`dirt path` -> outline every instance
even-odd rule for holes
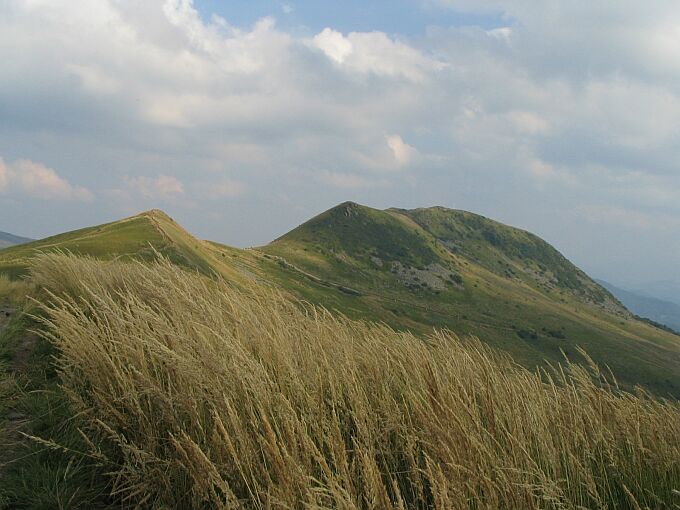
[[[4,472],[9,464],[17,458],[21,445],[22,438],[21,431],[29,422],[28,416],[16,410],[12,409],[11,404],[5,415],[0,417],[1,428],[0,432],[0,484],[3,477]],[[12,390],[11,386],[15,384],[15,375],[19,375],[27,368],[31,354],[35,348],[38,338],[35,334],[26,332],[16,347],[11,361],[5,374],[0,374],[0,385],[10,394]],[[0,334],[17,312],[13,307],[0,306]]]

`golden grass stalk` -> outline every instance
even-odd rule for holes
[[[44,303],[46,335],[59,349],[58,365],[65,390],[90,424],[85,433],[112,466],[115,493],[127,503],[172,508],[336,508],[347,509],[650,508],[673,507],[680,484],[680,405],[641,393],[633,395],[599,383],[588,368],[568,362],[552,371],[528,371],[474,338],[462,340],[450,332],[436,331],[422,339],[381,325],[352,321],[308,304],[291,301],[274,290],[255,285],[237,289],[225,281],[188,273],[163,260],[150,265],[103,262],[57,254],[38,257],[31,268],[33,282],[47,292]]]

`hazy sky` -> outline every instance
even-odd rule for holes
[[[347,1],[87,0],[1,0],[0,5],[0,230],[35,237],[120,218],[155,206],[166,211],[196,235],[240,246],[263,244],[318,212],[348,199],[380,208],[440,205],[474,211],[538,233],[590,273],[623,284],[680,278],[680,4],[677,0],[646,2],[622,0],[413,0]]]

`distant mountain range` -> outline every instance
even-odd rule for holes
[[[472,334],[493,347],[509,352],[517,362],[530,367],[581,357],[578,349],[583,348],[597,364],[610,368],[624,387],[640,384],[661,394],[680,395],[680,337],[634,316],[608,291],[564,257],[559,251],[533,234],[469,212],[440,207],[378,210],[348,201],[318,215],[265,246],[244,250],[195,238],[162,211],[152,210],[129,218],[58,235],[0,251],[0,271],[15,277],[25,273],[32,257],[39,251],[61,250],[106,259],[154,260],[160,252],[176,264],[210,275],[217,273],[237,286],[252,279],[276,287],[284,293],[354,318],[384,323],[396,329],[422,333],[435,329],[449,329],[464,337]]]
[[[627,290],[618,287],[612,284],[602,280],[595,280],[602,286],[610,292],[632,312],[638,316],[646,318],[680,332],[680,305],[673,302],[647,296],[640,293]]]
[[[664,281],[648,282],[643,284],[639,284],[634,286],[627,285],[625,286],[634,292],[643,296],[650,297],[667,301],[680,305],[680,283],[668,280]]]
[[[33,241],[33,239],[18,236],[5,232],[0,231],[0,249],[16,245],[27,243]]]

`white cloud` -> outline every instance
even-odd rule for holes
[[[112,94],[118,92],[120,88],[120,83],[112,76],[94,66],[81,65],[75,64],[71,64],[66,67],[73,72],[79,79],[84,89],[95,94]]]
[[[239,197],[245,193],[246,187],[242,182],[224,177],[219,177],[212,180],[193,181],[186,184],[175,176],[161,174],[154,176],[123,176],[123,186],[108,190],[108,194],[129,209],[136,203],[140,204],[138,208],[149,208],[155,202],[164,202],[169,205],[187,207],[194,209],[202,204],[229,198]],[[214,173],[214,168],[208,173]]]
[[[542,161],[535,159],[529,163],[529,169],[531,173],[535,176],[539,178],[547,178],[554,177],[557,173],[553,166]]]
[[[539,115],[533,112],[521,111],[513,111],[508,114],[509,119],[513,122],[515,126],[518,130],[532,134],[538,134],[546,132],[549,128],[548,122]]]
[[[404,142],[401,136],[394,134],[386,136],[386,142],[393,155],[394,159],[398,166],[404,166],[409,164],[413,159],[417,153],[417,150],[413,147]]]
[[[0,157],[0,192],[51,200],[74,201],[91,201],[95,197],[89,190],[81,186],[73,185],[58,175],[56,171],[42,164],[25,159],[17,160],[10,164],[6,164]]]
[[[352,53],[353,49],[351,41],[343,36],[340,32],[328,28],[324,28],[321,32],[314,36],[312,41],[315,46],[321,50],[331,59],[338,63],[342,64],[348,56]]]
[[[3,192],[7,188],[9,180],[9,171],[4,162],[0,157],[0,192]]]
[[[509,42],[512,36],[513,32],[512,27],[502,27],[493,29],[487,31],[487,34],[493,37],[501,40],[505,42]]]
[[[182,182],[174,176],[164,175],[160,175],[156,177],[139,176],[133,177],[126,176],[124,179],[125,184],[129,192],[137,194],[147,199],[164,200],[171,200],[184,194],[184,186]]]
[[[326,28],[312,39],[311,45],[319,49],[330,59],[342,68],[354,73],[363,74],[371,73],[380,76],[405,78],[414,82],[421,82],[429,75],[446,67],[444,63],[425,56],[422,52],[405,43],[391,39],[383,32],[370,32],[366,33],[352,32],[345,36],[341,33],[330,28]]]

